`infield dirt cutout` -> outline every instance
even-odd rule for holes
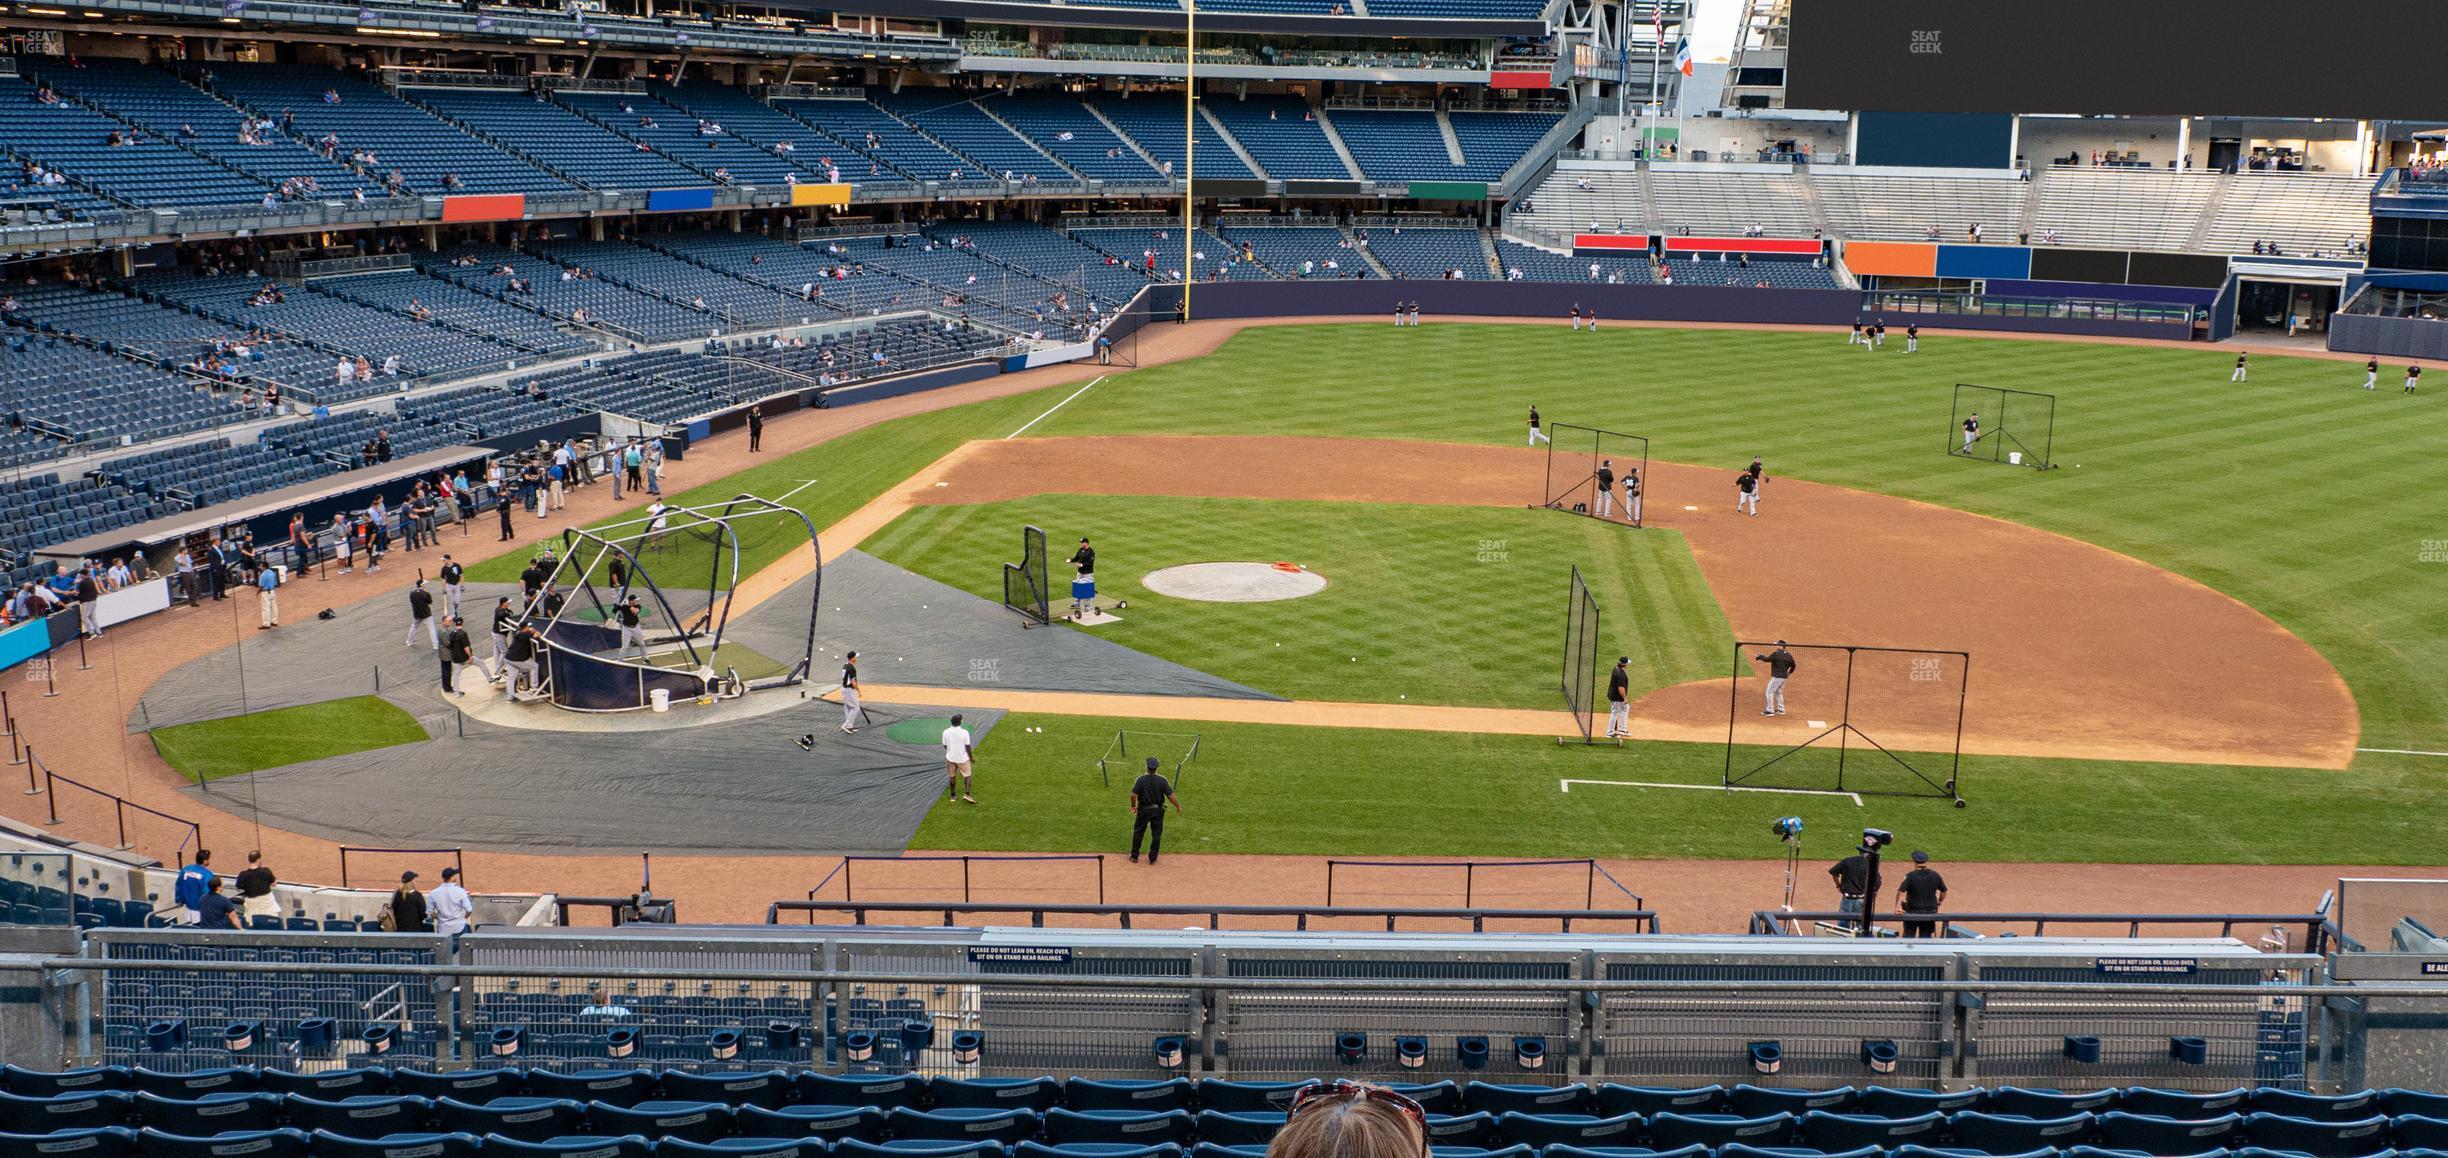
[[[1994,754],[2343,769],[2353,757],[2359,717],[2343,680],[2314,649],[2250,607],[2205,586],[2116,552],[2029,527],[1930,504],[1772,476],[1756,518],[1734,511],[1734,470],[1652,462],[1646,498],[1650,526],[1684,533],[1732,628],[1744,639],[1971,651],[1963,749]],[[1547,456],[1540,450],[1427,442],[1220,436],[1037,437],[968,444],[887,495],[855,521],[877,526],[911,504],[970,504],[1062,493],[1525,507],[1538,501]],[[1727,732],[1728,682],[1718,678],[1660,689],[1635,704],[1636,733],[1648,738],[1722,742]],[[1810,712],[1799,705],[1775,726],[1745,721],[1744,742],[1803,742]],[[1951,736],[1895,736],[1898,745],[1944,749]]]

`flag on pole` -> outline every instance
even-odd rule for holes
[[[1684,77],[1691,77],[1694,73],[1694,66],[1690,43],[1687,38],[1678,41],[1674,57],[1674,69]]]

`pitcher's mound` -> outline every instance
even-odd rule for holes
[[[1310,595],[1324,589],[1328,582],[1323,576],[1291,564],[1247,562],[1208,562],[1165,568],[1146,574],[1141,583],[1156,594],[1191,600],[1222,602],[1259,602],[1283,600]]]

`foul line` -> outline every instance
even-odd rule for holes
[[[2432,757],[2448,757],[2448,751],[2435,751],[2360,747],[2359,747],[2354,750],[2360,753],[2391,754],[2397,754]]]
[[[1058,411],[1064,406],[1104,380],[1106,375],[1099,375],[1070,395],[1010,434],[1004,440],[1015,438],[1041,421]]]
[[[1845,791],[1735,786],[1716,786],[1693,784],[1582,779],[1561,779],[1560,790],[1568,795],[1572,785],[1607,785],[1667,789],[1837,796],[1850,799],[1857,807],[1864,807],[1860,794]]]

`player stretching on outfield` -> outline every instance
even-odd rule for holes
[[[1762,716],[1775,716],[1785,714],[1784,687],[1798,665],[1783,640],[1779,640],[1771,653],[1753,655],[1753,661],[1769,663],[1769,678],[1765,686],[1765,697]]]
[[[1909,322],[1906,329],[1906,353],[1917,352],[1918,342],[1918,328],[1917,323]]]
[[[1603,459],[1595,474],[1596,488],[1594,514],[1598,518],[1611,518],[1616,476],[1610,459]]]
[[[1753,517],[1757,517],[1757,491],[1760,479],[1746,471],[1739,474],[1735,485],[1738,491],[1738,511],[1748,513]]]
[[[2404,393],[2410,395],[2415,393],[2423,369],[2417,364],[2410,364],[2407,371],[2403,389]]]
[[[1980,424],[1977,412],[1973,412],[1962,424],[1963,453],[1969,454],[1979,436]]]
[[[1551,442],[1549,436],[1543,431],[1541,417],[1536,406],[1529,406],[1528,428],[1528,445],[1533,448],[1541,442]],[[1576,329],[1578,316],[1576,311]]]
[[[2375,389],[2379,367],[2375,356],[2367,360],[2366,369],[2366,382],[2364,387],[2367,391]]]
[[[2249,365],[2249,355],[2245,353],[2238,353],[2230,379],[2231,383],[2248,381]]]

